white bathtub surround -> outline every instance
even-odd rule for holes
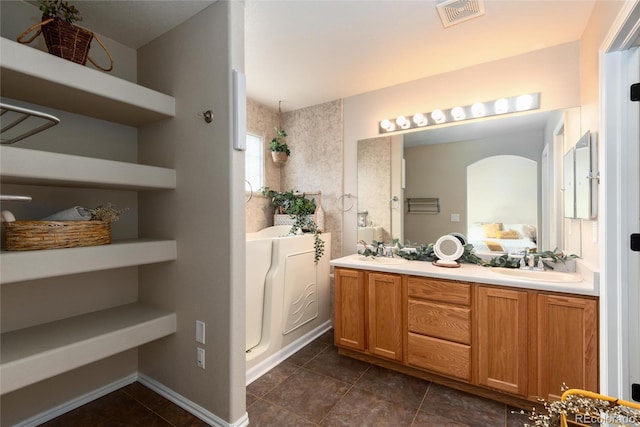
[[[275,365],[331,327],[329,259],[331,244],[331,233],[324,233],[319,236],[325,243],[325,254],[316,265],[314,259],[315,254],[313,234],[289,235],[290,225],[268,227],[258,232],[247,234],[246,297],[247,302],[246,317],[246,365],[248,372],[262,373]]]

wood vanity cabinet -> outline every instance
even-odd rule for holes
[[[517,405],[543,398],[549,400],[559,399],[560,389],[563,383],[570,387],[598,391],[598,374],[597,297],[570,295],[528,289],[463,282],[455,280],[366,271],[341,267],[335,267],[335,344],[345,349],[344,353],[413,375]]]
[[[335,292],[334,317],[334,340],[336,345],[363,351],[366,349],[366,294],[365,271],[335,268],[334,272]]]
[[[402,280],[401,276],[394,274],[378,273],[336,268],[335,273],[335,316],[334,325],[335,343],[341,346],[370,353],[377,356],[401,362],[403,357]]]
[[[561,394],[560,389],[563,383],[570,387],[598,391],[598,319],[597,300],[592,298],[538,293],[537,299],[538,385],[538,395],[545,399],[559,399]]]
[[[438,279],[415,277],[408,277],[408,335],[407,340],[408,364],[434,372],[466,381],[471,380],[471,285],[467,283]]]
[[[529,324],[528,305],[529,295],[527,291],[478,286],[476,310],[477,322],[477,376],[479,384],[509,393],[526,397],[528,393],[529,363]]]

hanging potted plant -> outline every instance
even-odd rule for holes
[[[276,136],[271,140],[270,145],[270,149],[272,153],[272,158],[274,162],[279,163],[285,163],[290,155],[291,153],[289,148],[287,144],[281,140],[287,135],[284,129],[275,128]]]

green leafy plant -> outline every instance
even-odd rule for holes
[[[281,152],[285,153],[288,158],[290,156],[291,152],[287,144],[280,139],[285,138],[287,135],[284,129],[275,128],[276,136],[271,140],[269,148],[273,152]]]
[[[39,8],[42,13],[42,19],[45,20],[51,18],[59,18],[71,24],[82,20],[78,10],[75,6],[71,5],[67,2],[63,2],[62,0],[40,0],[40,4]]]
[[[289,234],[296,234],[299,232],[309,232],[314,234],[314,247],[315,251],[314,260],[316,264],[318,263],[324,253],[324,242],[320,237],[321,232],[318,227],[313,218],[316,211],[316,205],[315,200],[305,198],[303,194],[292,190],[283,192],[272,190],[268,187],[262,187],[260,190],[262,195],[270,199],[271,203],[276,209],[276,213],[290,215],[294,222]]]
[[[314,234],[314,261],[317,265],[324,253],[325,247],[325,242],[320,237],[321,232],[318,228],[317,225],[311,216],[305,215],[304,216],[298,215],[294,215],[294,223],[290,231],[290,234],[296,234],[300,231],[305,231],[305,230]]]
[[[280,192],[272,190],[268,187],[262,187],[260,190],[262,195],[270,199],[271,205],[275,207],[278,214],[288,214],[293,216],[312,215],[316,212],[316,204],[314,200],[305,198],[303,194],[291,190],[283,192]]]
[[[579,256],[574,254],[566,255],[561,252],[557,252],[557,248],[552,251],[545,251],[538,253],[533,253],[534,259],[534,265],[537,265],[539,259],[541,259],[544,265],[551,269],[554,269],[554,263],[559,263],[564,264],[569,260],[579,258]],[[509,268],[520,268],[520,264],[521,258],[516,258],[510,257],[506,254],[493,258],[490,261],[479,263],[487,266]]]

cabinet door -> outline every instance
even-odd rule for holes
[[[335,268],[335,287],[334,340],[336,345],[364,351],[366,347],[365,334],[366,330],[365,323],[366,316],[365,299],[365,284],[364,272],[361,271]]]
[[[562,383],[571,388],[583,389],[598,392],[598,369],[597,302],[593,299],[578,297],[568,297],[543,294],[538,294],[538,392],[543,399],[560,399]]]
[[[397,275],[376,273],[368,273],[369,319],[369,351],[373,354],[390,359],[401,361],[403,344],[402,339],[402,283],[401,276]]]
[[[527,292],[486,287],[479,287],[477,303],[478,368],[478,383],[482,385],[510,393],[524,396],[528,395],[528,339]]]

